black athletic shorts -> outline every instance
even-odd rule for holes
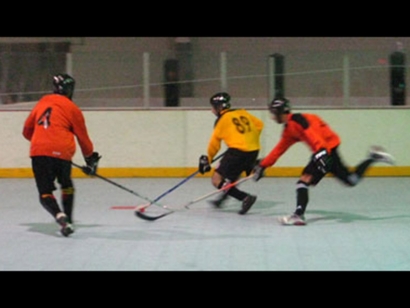
[[[348,175],[349,177],[350,173],[348,169],[341,159],[338,151],[338,147],[331,149],[329,163],[328,172],[333,174],[342,181],[349,185]],[[305,174],[309,174],[313,176],[312,182],[309,184],[314,185],[318,184],[325,175],[317,169],[316,165],[313,161],[313,159],[311,159],[308,164],[304,169],[302,173]]]
[[[51,194],[56,188],[55,183],[56,179],[60,185],[62,189],[67,188],[73,187],[73,183],[71,177],[71,171],[72,167],[70,161],[62,160],[57,158],[44,156],[33,156],[32,159],[32,168],[34,175],[38,191],[40,195],[45,194]]]
[[[255,165],[259,152],[259,151],[244,152],[237,149],[229,148],[224,155],[221,160],[215,171],[219,173],[223,178],[228,179],[233,182],[237,180],[240,176],[242,172],[245,172],[247,176],[251,173]]]

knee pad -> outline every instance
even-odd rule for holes
[[[75,191],[74,187],[65,187],[67,188],[62,188],[62,195],[73,195]]]
[[[52,201],[56,199],[55,198],[53,194],[51,193],[49,194],[42,194],[39,196],[40,202],[42,205],[46,205],[50,203],[50,202],[54,202]]]
[[[310,184],[307,183],[303,181],[299,180],[296,184],[296,189],[304,189],[302,188],[308,189]]]
[[[219,184],[217,188],[220,189],[224,186],[232,182],[230,180],[225,178],[225,179],[222,180]]]

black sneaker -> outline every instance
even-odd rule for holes
[[[74,232],[74,229],[71,223],[69,223],[67,216],[63,215],[65,216],[60,216],[57,220],[61,227],[61,229],[60,231],[63,236],[67,237]]]
[[[242,208],[238,213],[242,215],[246,214],[255,202],[257,200],[257,196],[249,195],[243,200],[242,207]]]
[[[221,208],[223,204],[228,197],[227,193],[226,195],[225,193],[220,199],[216,200],[213,200],[207,201],[216,208]]]
[[[223,200],[211,200],[207,202],[209,203],[215,207],[216,208],[221,208],[222,204],[223,204]]]
[[[73,224],[66,224],[60,231],[63,236],[67,237],[71,234],[74,233],[74,229],[72,225]]]

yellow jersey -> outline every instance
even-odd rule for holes
[[[215,122],[213,132],[209,141],[207,153],[209,161],[212,161],[215,156],[221,148],[221,143],[223,140],[227,147],[237,149],[245,152],[249,152],[257,150],[260,150],[260,135],[264,126],[264,122],[244,109],[228,109],[222,111],[220,115]]]

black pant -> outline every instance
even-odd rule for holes
[[[338,152],[338,147],[331,149],[329,164],[329,172],[333,174],[337,178],[345,184],[349,186],[355,186],[362,177],[365,172],[369,166],[373,163],[373,160],[369,159],[363,160],[360,164],[355,167],[353,172],[349,171],[348,167],[344,163],[341,158]],[[311,159],[305,169],[304,167],[303,173],[312,174],[313,178],[310,184],[315,185],[319,183],[321,179],[325,176],[322,172],[318,170],[315,163]]]
[[[244,152],[237,149],[229,148],[221,160],[219,165],[216,170],[223,178],[228,179],[233,182],[237,180],[240,176],[242,172],[245,172],[247,176],[251,173],[255,165],[257,157],[258,157],[259,151]]]
[[[47,194],[52,194],[53,191],[56,190],[55,181],[59,183],[62,189],[69,188],[73,187],[73,183],[71,177],[71,172],[72,166],[70,161],[62,160],[57,158],[44,156],[33,156],[32,159],[32,168],[34,175],[38,191],[40,195]]]

